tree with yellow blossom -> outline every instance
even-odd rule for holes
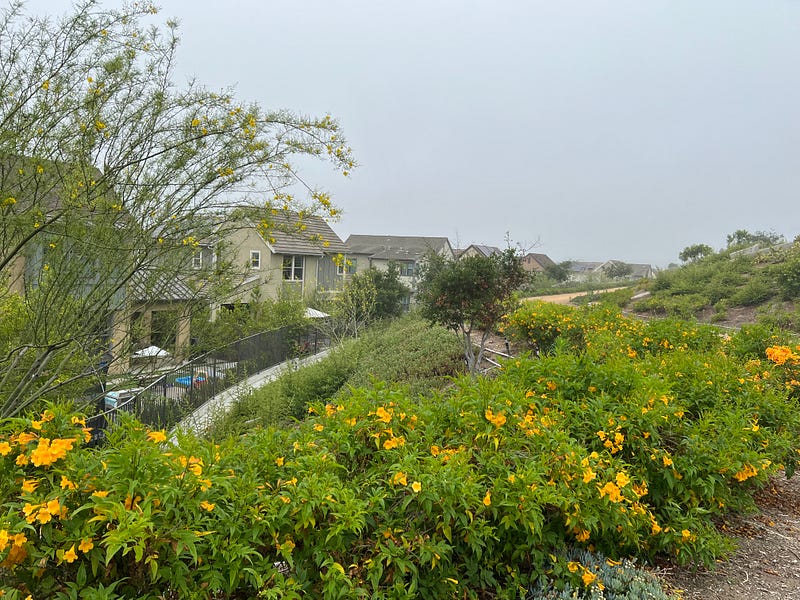
[[[337,121],[328,115],[310,118],[240,102],[230,90],[211,91],[196,81],[176,84],[174,72],[178,42],[176,21],[168,20],[158,27],[149,25],[158,10],[147,2],[126,4],[121,9],[104,9],[94,0],[83,0],[60,19],[26,14],[23,2],[12,2],[0,11],[0,213],[0,318],[7,330],[0,341],[0,417],[12,416],[42,398],[71,394],[102,381],[102,370],[127,354],[126,339],[133,313],[146,311],[152,299],[169,297],[190,267],[194,256],[223,238],[229,212],[235,207],[260,222],[279,213],[337,215],[327,193],[306,187],[307,194],[290,194],[288,188],[299,183],[294,164],[303,155],[322,159],[346,174],[355,164]],[[187,280],[180,293],[182,300],[204,302],[236,284],[238,274],[223,260]]]

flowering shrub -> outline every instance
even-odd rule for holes
[[[217,445],[188,436],[169,441],[165,432],[147,431],[135,422],[125,422],[99,450],[83,446],[87,432],[80,418],[59,405],[31,418],[4,422],[0,437],[0,588],[8,598],[136,597],[141,598],[404,598],[413,595],[436,598],[523,598],[533,589],[571,586],[593,597],[612,587],[611,575],[569,548],[589,551],[613,561],[671,555],[679,562],[711,563],[730,547],[713,525],[713,517],[752,505],[751,491],[783,466],[790,473],[798,457],[800,417],[770,361],[740,361],[726,352],[730,342],[675,323],[650,327],[601,310],[562,315],[552,321],[569,334],[569,322],[583,333],[580,348],[554,340],[553,349],[539,358],[512,359],[494,379],[462,378],[433,397],[413,397],[402,389],[382,384],[353,389],[347,398],[312,403],[307,418],[293,427],[255,430]]]

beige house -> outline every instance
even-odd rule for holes
[[[538,253],[527,253],[521,260],[523,268],[529,272],[544,272],[547,268],[555,265],[554,261],[544,254]]]
[[[240,275],[240,280],[231,302],[248,302],[255,293],[264,298],[276,298],[288,291],[306,298],[316,292],[334,291],[341,288],[347,272],[347,248],[327,222],[317,216],[305,216],[301,218],[291,217],[277,221],[275,228],[267,231],[250,222],[243,222],[240,227],[232,227],[226,234],[222,250]],[[201,258],[194,266],[199,268],[203,267]]]
[[[495,255],[502,254],[502,250],[498,247],[476,244],[472,244],[456,254],[460,259],[461,257],[478,256],[489,257]]]

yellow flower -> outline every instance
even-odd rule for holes
[[[746,480],[757,475],[757,470],[752,464],[746,463],[742,469],[733,476],[736,480],[741,482]]]
[[[216,504],[208,502],[204,500],[200,504],[200,505],[204,510],[209,511],[209,512],[214,510]]]
[[[29,480],[27,479],[23,481],[21,488],[23,492],[29,493],[33,493],[40,483],[35,480]]]
[[[314,430],[319,432],[324,430],[324,426],[322,424],[318,423],[316,424],[315,424],[313,428]]]
[[[630,482],[630,478],[623,472],[621,472],[616,475],[616,483],[619,488],[623,488]]]
[[[414,481],[411,486],[412,490],[416,493],[418,493],[421,491],[422,487],[421,483],[418,481]]]
[[[402,471],[398,471],[393,477],[391,482],[395,485],[402,484],[403,486],[407,485],[407,475]]]
[[[496,427],[500,427],[506,423],[507,419],[503,412],[495,415],[490,407],[485,410],[485,417],[489,422],[493,423]]]
[[[72,416],[71,419],[71,423],[74,425],[80,425],[83,427],[86,427],[85,418],[78,417],[76,416]]]
[[[575,573],[579,570],[580,566],[580,562],[571,561],[567,563],[568,572]]]
[[[84,538],[81,542],[78,548],[82,553],[88,553],[94,546],[93,541],[89,538]]]
[[[611,502],[621,502],[623,499],[619,488],[615,483],[611,482],[607,482],[602,488],[599,488],[601,498],[602,496],[608,496]]]
[[[386,423],[390,423],[392,419],[392,413],[381,406],[376,410],[374,414],[378,417],[378,421]]]
[[[590,536],[590,532],[589,531],[585,529],[581,529],[576,532],[575,536],[576,540],[580,542],[584,542],[588,540]]]
[[[483,499],[483,503],[486,507],[491,505],[491,491],[489,490],[488,489]]]
[[[582,576],[581,578],[585,586],[587,587],[594,583],[597,578],[597,575],[587,570]]]
[[[78,557],[77,553],[75,552],[75,548],[74,543],[63,555],[63,560],[67,562],[67,563],[71,563],[75,561]]]
[[[161,431],[154,431],[148,432],[147,437],[148,440],[155,443],[160,443],[166,441],[167,438],[165,433],[162,429]]]
[[[281,456],[282,457],[277,457],[275,460],[275,462],[278,467],[282,467],[284,465],[285,459],[285,458]]]
[[[11,451],[11,447],[9,443],[4,441],[0,443],[0,456],[4,456],[10,453]]]
[[[73,490],[77,489],[77,485],[66,477],[62,475],[61,479],[60,486],[63,489],[68,489]]]

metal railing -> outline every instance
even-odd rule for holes
[[[218,394],[244,380],[249,376],[282,363],[292,358],[318,353],[329,346],[330,340],[322,336],[317,328],[311,327],[301,334],[296,334],[296,328],[285,327],[281,329],[259,333],[239,340],[227,346],[200,356],[166,373],[160,374],[150,381],[144,380],[141,386],[124,390],[107,390],[101,400],[98,414],[87,418],[87,426],[92,428],[93,444],[104,442],[107,429],[117,423],[121,412],[130,414],[149,427],[168,429],[176,424],[185,416],[201,406]]]

